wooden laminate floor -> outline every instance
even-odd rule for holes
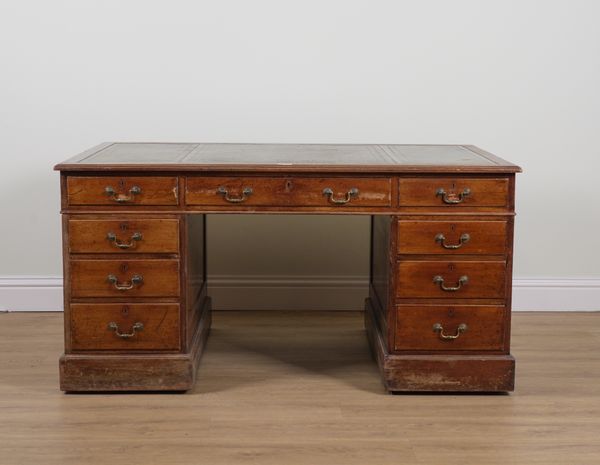
[[[513,353],[517,358],[516,393],[509,395],[385,395],[376,366],[369,355],[361,314],[349,312],[217,312],[195,390],[186,394],[104,394],[66,395],[58,391],[57,360],[62,348],[62,315],[58,313],[22,313],[0,314],[0,465],[35,464],[53,465],[184,464],[246,464],[307,465],[500,464],[587,465],[600,464],[600,313],[519,313],[513,316]]]

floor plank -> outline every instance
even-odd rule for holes
[[[65,395],[58,391],[57,359],[62,349],[62,315],[58,313],[0,313],[0,464],[172,464],[350,464],[398,465],[409,464],[551,464],[570,465],[600,463],[600,313],[516,313],[513,318],[513,353],[517,359],[516,392],[510,395],[385,395],[376,366],[369,356],[361,314],[352,312],[215,312],[214,326],[200,369],[200,378],[194,390],[186,394],[101,394]]]

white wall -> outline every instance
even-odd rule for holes
[[[18,275],[57,276],[61,273],[58,175],[51,171],[53,164],[104,140],[158,141],[432,143],[473,143],[523,166],[525,172],[518,179],[515,277],[520,278],[600,278],[598,180],[600,165],[600,27],[600,1],[441,1],[215,1],[1,1],[0,6],[0,200],[1,211],[0,278]],[[320,261],[303,260],[300,246],[289,252],[281,240],[274,241],[259,223],[280,231],[286,218],[261,217],[241,232],[240,219],[214,218],[211,236],[215,245],[211,259],[212,271],[221,275],[244,263],[243,274],[290,274],[289,262],[299,264],[291,272],[305,276],[323,273],[358,276],[366,273],[366,249],[360,249],[366,230],[365,218],[309,219],[307,227],[295,223],[289,232],[291,243],[304,243],[308,236]],[[268,241],[274,270],[261,269],[271,258],[228,254],[225,236],[234,241]],[[347,255],[324,245],[314,228],[321,228],[330,242],[342,238]]]

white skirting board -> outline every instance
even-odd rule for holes
[[[367,279],[363,276],[258,276],[209,276],[209,292],[213,299],[215,310],[271,309],[276,310],[361,310],[364,299],[367,295]],[[515,278],[513,284],[513,311],[600,311],[600,278]],[[62,311],[62,278],[55,276],[0,276],[0,311]]]

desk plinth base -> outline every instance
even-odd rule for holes
[[[365,304],[365,325],[371,350],[379,366],[385,388],[391,392],[421,392],[432,391],[439,392],[443,391],[452,392],[506,392],[514,390],[515,360],[512,355],[419,355],[409,354],[405,355],[391,354],[386,349],[385,338],[375,320],[374,311],[369,298]]]
[[[194,335],[189,353],[175,354],[105,354],[64,354],[60,359],[60,389],[67,392],[102,391],[185,391],[191,389],[194,384],[198,367],[211,328],[211,303],[210,298],[206,298],[203,303],[202,313]]]

